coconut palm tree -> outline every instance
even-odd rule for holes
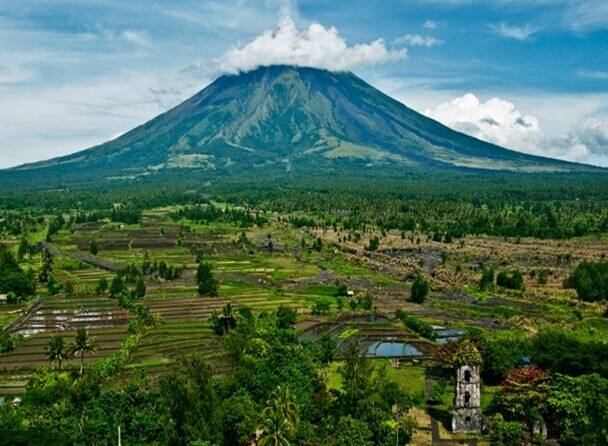
[[[288,388],[279,386],[273,393],[274,405],[286,421],[291,433],[297,429],[300,421],[299,410],[295,398]]]
[[[263,433],[258,444],[260,446],[289,446],[290,444],[287,435],[293,434],[297,428],[300,420],[298,407],[294,397],[287,387],[282,387],[278,386],[272,394],[268,405],[263,413]]]
[[[289,431],[289,427],[285,419],[277,408],[270,406],[265,409],[263,413],[263,433],[257,444],[259,446],[290,446],[290,442],[286,437]]]
[[[80,356],[81,362],[80,370],[79,375],[82,376],[84,368],[84,357],[86,353],[94,354],[98,346],[95,343],[95,338],[90,337],[87,330],[85,328],[81,328],[77,330],[74,344],[73,342],[70,350],[73,357]]]
[[[50,362],[56,362],[60,370],[63,370],[63,361],[67,358],[69,353],[66,345],[62,336],[57,335],[50,338],[48,346],[46,352],[46,356],[48,357]]]

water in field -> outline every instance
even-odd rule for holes
[[[462,330],[456,329],[449,329],[439,326],[433,326],[438,335],[437,339],[437,343],[441,344],[445,344],[449,341],[456,341],[466,333]]]
[[[333,338],[339,334],[344,328],[343,324],[336,323],[331,324],[320,324],[315,326],[301,334],[300,337],[301,340],[305,340],[316,341],[320,338],[326,334]]]
[[[352,319],[349,319],[349,322],[368,323],[385,323],[390,322],[390,319],[385,316],[373,314],[366,316],[359,316]]]
[[[359,316],[341,321],[319,324],[307,330],[300,335],[301,340],[317,341],[324,335],[330,336],[337,345],[339,355],[347,352],[350,339],[359,343],[359,351],[371,358],[398,358],[423,356],[417,348],[403,340],[404,336],[403,332],[391,325],[389,317],[371,314]],[[353,333],[348,336],[340,335],[352,329]]]
[[[422,353],[413,346],[404,342],[388,341],[384,342],[380,341],[374,343],[368,347],[366,352],[369,357],[386,358],[417,356],[422,356]]]

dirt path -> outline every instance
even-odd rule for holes
[[[7,333],[12,333],[20,324],[24,322],[26,318],[37,311],[42,304],[54,296],[51,296],[34,301],[32,305],[27,309],[14,321],[4,330]]]
[[[78,253],[66,252],[53,247],[49,242],[43,242],[39,245],[44,249],[48,249],[53,255],[61,255],[76,260],[84,262],[101,269],[114,272],[127,268],[126,265],[121,263],[98,257],[88,253]]]

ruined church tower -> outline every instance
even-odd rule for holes
[[[477,364],[464,364],[456,366],[456,392],[452,423],[452,430],[456,433],[469,433],[481,431],[480,385],[480,366]]]

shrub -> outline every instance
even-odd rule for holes
[[[377,236],[370,239],[369,244],[365,249],[369,251],[376,251],[379,247],[379,239]]]
[[[120,275],[116,275],[113,279],[110,286],[109,291],[110,289],[110,295],[115,298],[119,296],[125,289],[125,286],[123,281]]]
[[[608,262],[581,262],[564,282],[564,288],[571,288],[576,289],[579,299],[586,301],[595,301],[608,300]]]
[[[321,298],[317,298],[313,305],[312,312],[313,315],[318,315],[327,314],[330,312],[331,306],[331,300],[327,298],[323,297],[319,297]]]
[[[496,280],[497,285],[506,288],[515,290],[519,290],[523,289],[523,275],[518,269],[510,274],[506,272],[502,271],[497,275]]]
[[[523,425],[518,422],[511,422],[505,421],[502,415],[499,413],[494,416],[493,422],[494,420],[493,444],[500,446],[517,446],[520,444],[520,440],[523,434]]]
[[[19,297],[23,297],[35,294],[36,290],[35,281],[33,277],[21,271],[7,273],[0,278],[0,293],[5,293],[12,292]]]
[[[344,284],[339,284],[337,287],[336,291],[332,294],[336,297],[347,296],[348,294],[348,289],[346,285]]]
[[[211,296],[213,297],[218,296],[218,281],[214,277],[212,271],[212,264],[205,262],[199,264],[196,276],[196,281],[198,285],[198,291],[199,295],[204,296]]]
[[[146,293],[146,286],[144,281],[142,277],[138,277],[133,294],[135,299],[143,299]]]
[[[429,284],[426,278],[420,275],[415,280],[412,285],[411,291],[412,301],[416,303],[421,304],[425,301],[429,291]]]
[[[105,277],[101,277],[103,278],[100,278],[98,283],[96,287],[96,292],[100,294],[104,293],[108,288],[108,281]]]
[[[402,321],[408,328],[424,337],[428,339],[433,340],[437,338],[437,333],[431,325],[418,318],[414,316],[408,316],[403,310],[399,309],[395,312],[396,317]]]
[[[479,289],[484,292],[489,286],[493,285],[494,281],[494,272],[493,268],[489,268],[483,267],[482,274],[479,285]]]
[[[297,320],[297,311],[284,305],[280,305],[276,312],[277,324],[279,328],[285,329],[292,328],[295,324]]]

